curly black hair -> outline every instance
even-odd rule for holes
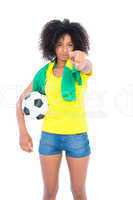
[[[64,19],[63,21],[57,20],[54,19],[46,23],[43,28],[40,37],[40,41],[39,48],[42,52],[43,58],[47,59],[48,60],[54,60],[52,59],[56,58],[55,49],[57,43],[60,38],[65,34],[69,34],[71,37],[72,41],[74,45],[74,50],[79,50],[83,51],[88,54],[89,48],[90,50],[89,40],[89,36],[87,32],[83,26],[79,23],[75,22],[70,22],[69,19]]]

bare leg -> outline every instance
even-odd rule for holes
[[[87,170],[89,158],[89,156],[84,157],[80,158],[76,158],[67,156],[66,158],[68,165],[70,177],[71,183],[71,188],[74,200],[87,200],[85,184],[87,174]]]
[[[56,195],[58,190],[59,182],[59,173],[60,165],[62,156],[61,154],[57,154],[55,155],[49,155],[43,156],[45,155],[40,155],[40,159],[42,175],[44,185],[44,189],[43,200],[54,200],[56,199]]]

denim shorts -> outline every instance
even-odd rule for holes
[[[85,132],[74,134],[59,134],[42,131],[41,134],[38,151],[40,155],[49,155],[62,154],[62,151],[65,151],[66,156],[77,157],[82,157],[90,155],[91,152],[90,145],[87,132]]]

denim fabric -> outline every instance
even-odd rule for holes
[[[47,155],[62,154],[62,151],[65,151],[66,156],[77,157],[82,157],[90,155],[91,151],[89,141],[87,132],[84,132],[76,134],[58,134],[42,131],[41,134],[38,151],[40,153],[38,154]]]

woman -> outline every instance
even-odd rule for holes
[[[41,81],[42,72],[49,66],[46,76],[45,95],[46,93],[49,105],[49,109],[43,120],[39,148],[38,148],[43,180],[44,188],[43,200],[55,200],[58,191],[59,173],[62,155],[62,151],[65,151],[70,175],[71,185],[71,189],[74,200],[80,199],[85,200],[87,199],[85,185],[87,170],[90,154],[91,152],[87,133],[88,129],[87,124],[86,115],[84,107],[84,93],[87,87],[87,81],[92,73],[92,65],[87,56],[89,48],[89,38],[87,33],[81,24],[74,22],[70,22],[67,18],[62,21],[58,20],[52,20],[46,23],[43,28],[41,33],[40,48],[42,50],[43,58],[49,60],[50,62],[38,71],[33,80],[20,96],[16,108],[17,117],[20,135],[19,139],[19,143],[22,150],[29,152],[33,151],[33,146],[32,139],[27,130],[26,127],[21,107],[23,99],[28,92],[35,91],[39,91],[38,86]]]

